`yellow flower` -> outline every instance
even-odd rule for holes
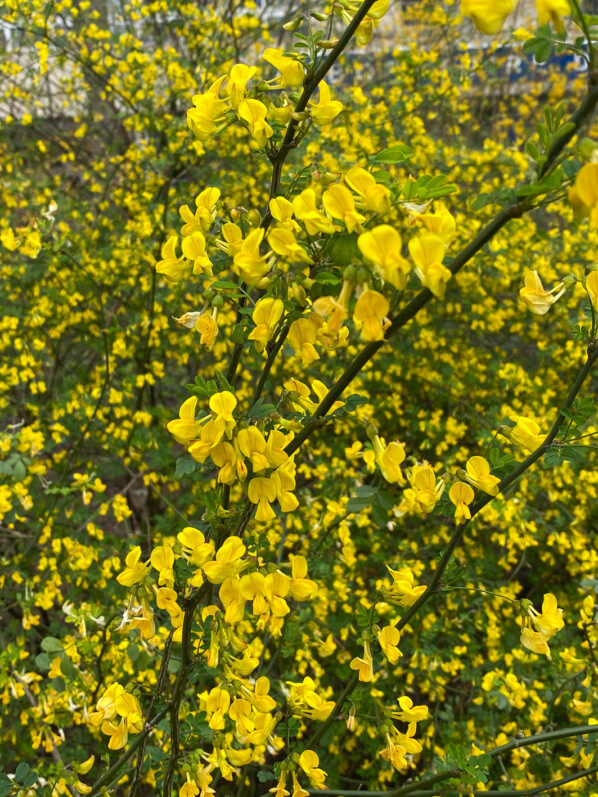
[[[225,442],[220,442],[211,449],[210,455],[215,465],[219,468],[218,479],[219,483],[231,485],[238,479],[244,481],[247,474],[242,458],[231,443]]]
[[[362,658],[356,657],[350,662],[350,668],[358,672],[358,680],[362,682],[370,682],[373,678],[373,661],[370,644],[367,640],[364,640],[364,650]]]
[[[542,315],[546,314],[551,306],[565,293],[566,289],[564,282],[561,282],[550,291],[546,291],[543,287],[541,280],[536,270],[526,272],[525,279],[525,285],[520,291],[520,296],[523,300],[530,311],[538,315]]]
[[[314,597],[318,589],[316,582],[306,578],[308,570],[307,562],[304,556],[298,555],[293,557],[291,569],[292,576],[289,588],[289,595],[296,600],[301,601],[308,600]]]
[[[387,566],[393,582],[391,587],[387,592],[390,598],[397,602],[402,606],[412,606],[417,600],[426,590],[426,586],[415,586],[413,573],[408,567],[404,567],[399,570],[394,570]]]
[[[316,313],[327,319],[328,332],[337,333],[343,322],[348,316],[349,303],[353,289],[353,285],[349,280],[345,279],[338,297],[326,296],[320,297],[313,302],[313,308]]]
[[[237,442],[240,452],[246,457],[251,460],[253,471],[257,473],[269,467],[269,461],[265,455],[266,447],[266,441],[261,431],[255,426],[251,426],[239,431],[237,437]]]
[[[174,577],[173,573],[174,559],[174,553],[171,546],[165,545],[160,545],[155,547],[152,551],[150,559],[152,565],[159,573],[158,585],[165,584],[171,587]]]
[[[224,425],[227,437],[230,437],[235,426],[236,422],[233,416],[233,412],[237,405],[237,400],[233,393],[229,391],[222,391],[211,396],[209,402],[209,408],[214,413],[216,422]]]
[[[187,772],[187,780],[184,784],[179,791],[178,797],[196,797],[200,792],[200,791],[197,785],[189,779],[190,776]]]
[[[463,15],[471,18],[475,26],[482,32],[488,34],[495,34],[501,29],[507,16],[513,12],[516,6],[516,0],[462,0],[461,5],[461,11]]]
[[[293,208],[296,218],[304,223],[306,230],[309,235],[314,235],[320,232],[329,234],[335,231],[334,223],[323,213],[317,208],[316,201],[316,195],[314,189],[308,188],[292,199]]]
[[[587,163],[582,166],[577,175],[573,186],[570,192],[569,197],[575,209],[585,211],[585,213],[590,215],[590,221],[593,226],[598,226],[598,163]]]
[[[214,308],[212,314],[207,313],[203,313],[198,316],[194,323],[194,327],[200,334],[200,343],[208,348],[212,346],[215,341],[218,334],[218,327],[216,319],[217,313],[217,308]]]
[[[547,659],[552,659],[548,645],[548,638],[543,634],[534,630],[528,625],[523,626],[520,639],[522,645],[533,652],[546,655]]]
[[[258,477],[253,479],[249,482],[248,491],[248,497],[251,502],[258,505],[255,516],[258,521],[268,521],[274,519],[276,516],[270,504],[276,500],[276,486],[272,478]]]
[[[183,238],[182,243],[182,251],[184,256],[193,263],[193,274],[198,275],[203,274],[207,276],[212,276],[212,264],[206,252],[205,245],[205,238],[202,232],[197,231]]]
[[[362,222],[365,221],[365,217],[358,213],[355,208],[354,198],[348,189],[342,185],[338,184],[332,186],[323,193],[322,200],[325,209],[328,213],[332,217],[343,221],[349,233],[353,232],[360,227]]]
[[[237,108],[240,103],[243,99],[245,95],[247,82],[256,74],[257,70],[255,66],[249,66],[241,63],[237,63],[232,68],[227,83],[226,92],[229,96],[232,108]]]
[[[249,334],[248,339],[254,341],[255,348],[257,352],[263,352],[267,344],[271,338],[280,319],[284,311],[284,304],[281,299],[268,298],[261,299],[257,302],[252,315],[252,319],[256,325],[255,329]]]
[[[259,283],[269,270],[270,267],[266,259],[260,253],[260,247],[264,234],[264,228],[253,229],[240,244],[234,256],[233,263],[233,267],[236,273],[249,285],[253,287],[259,287]]]
[[[407,278],[411,268],[409,262],[401,256],[402,240],[398,232],[392,227],[388,225],[380,225],[361,234],[358,239],[358,246],[362,254],[375,265],[377,270],[382,278],[401,290],[405,288],[407,282]]]
[[[284,197],[280,196],[269,199],[269,207],[272,217],[283,226],[292,229],[298,229],[298,225],[293,221],[292,217],[294,212],[292,203]]]
[[[217,132],[219,124],[224,121],[225,114],[228,110],[228,103],[220,98],[219,91],[227,76],[222,76],[204,93],[193,96],[192,100],[195,107],[187,111],[187,124],[197,138],[201,141],[207,141]]]
[[[405,480],[400,466],[405,459],[405,451],[403,445],[394,441],[385,446],[377,434],[372,440],[376,461],[385,480],[391,483],[405,484]]]
[[[411,487],[405,490],[403,496],[403,500],[400,506],[402,510],[420,513],[428,513],[432,512],[438,500],[443,487],[442,481],[437,487],[435,473],[429,464],[415,464],[409,475],[409,480]]]
[[[412,699],[407,696],[403,696],[396,699],[399,705],[400,711],[394,710],[392,713],[392,717],[406,723],[417,723],[428,718],[429,714],[428,707],[423,705],[419,706],[414,706]]]
[[[155,268],[157,272],[163,274],[169,280],[173,282],[180,281],[187,267],[186,261],[177,257],[176,252],[176,248],[178,240],[178,236],[172,236],[162,245],[161,252],[162,259],[156,264]]]
[[[424,213],[416,215],[416,219],[424,224],[427,230],[439,236],[446,245],[450,244],[456,233],[456,221],[448,209],[441,205],[438,208],[435,213]]]
[[[191,561],[192,564],[200,567],[214,555],[214,540],[206,542],[204,534],[199,530],[193,527],[186,527],[177,535],[177,539],[183,547],[183,556]]]
[[[199,439],[194,441],[189,447],[188,451],[196,462],[203,463],[209,455],[212,450],[221,440],[225,432],[225,424],[221,421],[211,418],[201,428]]]
[[[560,32],[564,32],[564,27],[562,17],[570,15],[571,11],[568,0],[536,0],[536,6],[538,21],[538,25],[542,26],[550,22],[552,22],[556,30]]]
[[[340,101],[331,99],[330,89],[324,81],[321,81],[318,86],[319,94],[319,99],[318,103],[310,102],[310,108],[312,117],[318,125],[323,126],[331,123],[336,116],[343,110],[343,105]]]
[[[457,524],[471,518],[471,514],[469,508],[469,504],[474,500],[474,492],[470,485],[464,482],[458,481],[451,486],[449,493],[449,498],[455,506],[455,521]]]
[[[273,130],[266,120],[267,110],[266,106],[258,100],[254,99],[248,99],[242,101],[238,106],[237,111],[239,118],[247,123],[251,134],[256,141],[259,147],[265,147],[267,141],[273,134]]]
[[[476,487],[489,494],[495,496],[499,494],[498,485],[500,481],[497,477],[490,474],[490,465],[482,456],[473,456],[467,461],[466,468],[468,481]]]
[[[524,449],[533,452],[544,442],[545,435],[540,434],[540,428],[535,420],[522,416],[518,416],[514,419],[517,423],[513,429],[509,430],[508,435],[512,442]]]
[[[276,227],[268,234],[268,242],[272,250],[290,263],[313,263],[312,259],[303,247],[298,243],[292,230],[284,227]]]
[[[598,271],[592,271],[587,277],[585,282],[586,288],[590,298],[591,303],[595,311],[598,309]]]
[[[271,64],[280,72],[279,85],[283,87],[298,88],[302,86],[305,76],[305,72],[301,62],[290,57],[284,55],[281,49],[267,48],[262,55],[263,59]]]
[[[356,326],[361,332],[361,339],[365,341],[375,341],[382,340],[386,329],[390,322],[387,316],[390,309],[389,303],[385,296],[374,290],[366,290],[361,295],[356,304],[353,315],[353,319]]]
[[[203,565],[203,570],[206,577],[211,583],[221,583],[227,578],[233,577],[247,566],[248,562],[242,561],[242,558],[245,553],[245,546],[241,540],[237,537],[229,537],[217,552],[215,560],[207,563]]]
[[[441,238],[433,233],[422,233],[409,241],[408,248],[415,265],[415,271],[423,286],[429,289],[438,299],[444,299],[446,284],[452,275],[449,269],[442,264],[445,254],[445,244]]]
[[[556,597],[551,593],[546,593],[543,600],[541,613],[539,613],[530,606],[529,612],[534,625],[538,631],[548,637],[551,637],[564,627],[564,621],[562,618],[563,610],[558,608]]]
[[[191,440],[197,437],[201,431],[201,423],[195,420],[195,415],[197,403],[197,397],[192,396],[181,405],[179,412],[179,418],[169,422],[167,426],[168,431],[174,436],[176,441],[183,444],[187,444]]]
[[[311,784],[316,788],[320,789],[325,787],[325,780],[327,776],[326,772],[319,768],[319,758],[317,754],[310,750],[304,750],[299,757],[299,765],[303,770],[309,779]]]
[[[362,168],[354,166],[345,174],[344,179],[348,186],[359,195],[360,199],[366,208],[376,213],[388,213],[390,210],[390,193],[386,186],[379,184],[371,174]]]
[[[291,324],[288,335],[288,341],[294,350],[296,356],[300,357],[303,366],[308,366],[314,361],[319,359],[319,355],[314,346],[317,336],[317,329],[314,323],[310,319],[304,318],[299,318]]]
[[[378,634],[378,640],[385,656],[391,664],[396,664],[402,655],[398,647],[400,640],[400,633],[398,629],[393,626],[387,626],[382,628]]]
[[[144,563],[140,562],[141,554],[141,550],[140,546],[135,546],[128,554],[125,560],[126,564],[126,568],[121,573],[117,575],[117,580],[121,585],[129,587],[144,581],[150,569],[150,562]]]

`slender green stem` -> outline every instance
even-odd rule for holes
[[[191,632],[195,612],[210,585],[206,582],[199,590],[188,599],[185,609],[182,631],[181,648],[181,661],[169,707],[171,736],[171,753],[169,765],[166,772],[162,791],[163,797],[170,797],[174,775],[180,752],[179,715],[181,701],[186,687],[189,670],[191,643]]]
[[[156,701],[163,689],[167,678],[168,666],[172,649],[174,632],[172,630],[167,638],[155,689],[147,711],[150,716]],[[135,797],[141,785],[145,751],[147,739],[146,736],[137,754],[137,763],[134,776],[131,785],[129,793],[129,797]]]
[[[276,358],[290,330],[290,324],[285,324],[281,330],[276,340],[267,350],[267,359],[261,374],[255,388],[251,403],[252,408],[259,399],[261,395],[267,379]]]

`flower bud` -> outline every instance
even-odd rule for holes
[[[261,223],[261,216],[258,210],[254,208],[250,210],[247,214],[247,220],[250,225],[258,228]]]
[[[300,16],[282,25],[283,29],[289,32],[293,32],[297,30],[301,25],[304,20],[304,16]]]
[[[337,182],[338,177],[339,176],[329,172],[325,172],[327,173],[322,174],[321,180],[324,185],[329,185]]]
[[[372,424],[368,424],[366,428],[366,433],[369,439],[372,440],[376,437],[378,436],[378,431],[377,427]]]
[[[355,265],[350,264],[344,269],[343,274],[343,279],[356,285],[357,279],[357,270]]]
[[[95,760],[95,756],[91,755],[87,760],[79,764],[74,764],[73,768],[76,772],[80,774],[84,774],[88,773],[91,769],[93,765]]]
[[[369,282],[370,274],[369,270],[364,266],[359,266],[357,270],[357,276],[356,280],[357,284],[361,284]]]
[[[592,139],[588,137],[584,137],[580,142],[578,148],[581,156],[586,160],[590,162],[594,162],[597,145]]]

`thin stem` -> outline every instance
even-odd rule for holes
[[[183,621],[181,647],[181,661],[169,707],[171,736],[171,757],[164,779],[162,793],[164,797],[170,797],[172,790],[172,785],[178,759],[180,755],[179,712],[182,698],[186,687],[190,662],[191,634],[194,614],[202,598],[209,588],[207,581],[197,592],[188,599]]]
[[[156,687],[147,711],[148,715],[151,715],[156,700],[161,693],[165,683],[172,649],[174,632],[171,631],[166,641],[165,647],[157,680]],[[137,763],[129,794],[129,797],[134,797],[141,785],[142,778],[142,774],[147,736],[143,742],[137,755]]]
[[[290,330],[290,324],[285,324],[281,330],[275,342],[269,347],[268,352],[267,359],[254,391],[250,406],[253,407],[261,396],[265,383],[277,356]]]

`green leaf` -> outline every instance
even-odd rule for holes
[[[54,653],[60,653],[63,651],[63,647],[62,642],[58,639],[54,637],[49,636],[44,638],[41,642],[41,646],[42,650],[49,654]]]
[[[406,145],[397,144],[383,150],[370,158],[370,163],[381,163],[394,164],[401,163],[411,158],[414,154],[414,150],[410,147]]]
[[[370,506],[370,500],[354,497],[347,502],[347,511],[351,513],[357,514],[365,509]]]
[[[368,403],[368,399],[358,394],[352,394],[346,399],[344,409],[349,412],[353,411],[360,405]]]
[[[33,771],[29,771],[25,778],[23,779],[22,784],[24,788],[28,789],[36,783],[38,779],[37,774]]]
[[[321,271],[316,274],[315,281],[321,284],[327,284],[336,285],[341,282],[341,277],[330,272],[326,271]]]
[[[342,234],[334,236],[330,239],[325,251],[327,256],[335,266],[345,267],[355,261],[359,262],[362,258],[357,242],[358,235],[354,234]]]
[[[363,499],[372,497],[376,494],[377,490],[373,487],[369,485],[360,485],[356,490],[356,494],[359,498],[363,498]]]
[[[553,49],[553,45],[551,41],[544,41],[539,43],[535,51],[535,58],[538,63],[542,63],[546,61],[550,58]]]
[[[258,781],[262,782],[262,783],[275,780],[278,778],[274,772],[262,771],[258,771],[257,776]]]
[[[13,790],[13,783],[6,774],[0,772],[0,797],[7,797]]]
[[[248,413],[248,418],[257,420],[262,419],[270,415],[276,409],[274,404],[270,403],[265,403],[264,399],[260,397]]]
[[[180,479],[184,476],[193,473],[196,469],[197,464],[191,457],[187,456],[182,456],[177,459],[175,469],[175,478]]]
[[[51,661],[47,653],[39,653],[35,658],[35,663],[37,667],[41,670],[49,670],[51,666]]]
[[[22,783],[30,769],[30,766],[25,762],[20,762],[17,767],[15,773],[15,782]]]
[[[471,202],[470,207],[471,211],[476,211],[481,209],[487,205],[493,202],[493,195],[489,193],[481,193]]]
[[[27,473],[26,467],[20,459],[15,465],[13,469],[13,477],[18,481],[22,481],[26,477]]]

